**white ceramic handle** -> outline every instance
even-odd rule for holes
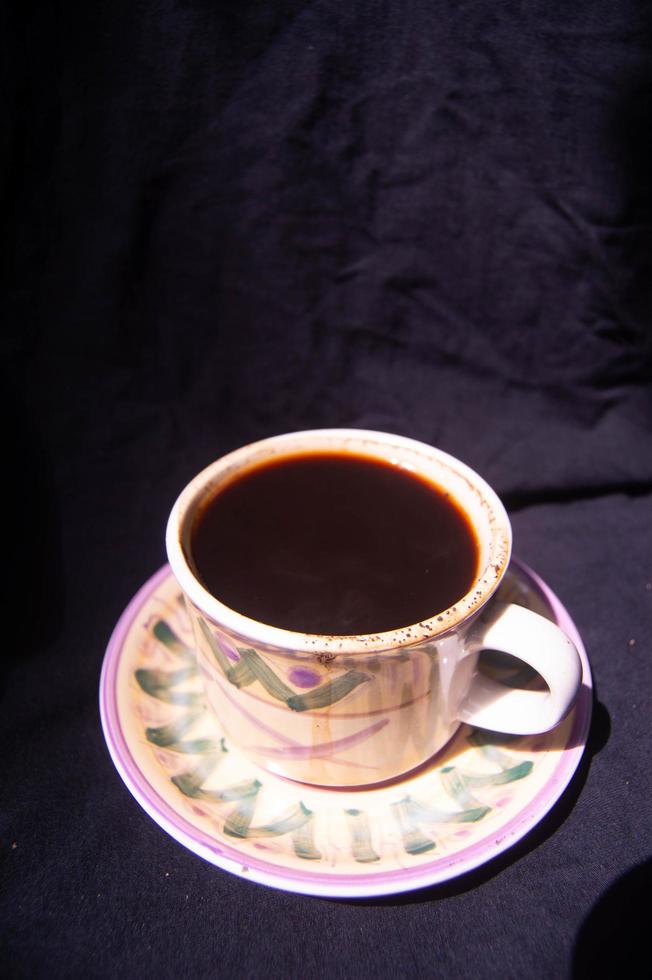
[[[581,684],[582,668],[578,652],[568,637],[555,625],[543,617],[518,605],[499,605],[496,616],[474,633],[472,643],[478,649],[493,649],[509,654],[529,665],[540,674],[548,686],[549,691],[527,691],[510,688],[478,673],[459,711],[460,720],[479,727],[511,734],[533,734],[548,731],[560,722],[574,703]]]

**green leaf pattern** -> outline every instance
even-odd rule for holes
[[[371,680],[371,675],[352,669],[326,682],[306,693],[298,694],[280,678],[258,652],[251,648],[238,647],[239,661],[235,664],[231,662],[224,652],[218,639],[203,618],[198,618],[199,626],[220,669],[227,680],[237,688],[246,687],[258,681],[270,696],[287,705],[291,710],[299,712],[327,707],[339,701],[361,684]]]

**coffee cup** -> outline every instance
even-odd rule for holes
[[[190,482],[175,502],[167,524],[166,543],[169,562],[185,598],[208,703],[226,737],[263,768],[299,782],[332,787],[368,786],[394,779],[421,766],[443,748],[461,724],[517,735],[549,731],[563,719],[577,698],[582,668],[574,643],[551,621],[518,605],[501,602],[496,594],[510,563],[512,535],[506,511],[493,489],[466,464],[431,446],[393,434],[353,429],[323,429],[285,434],[246,445],[211,464]],[[518,689],[504,685],[478,669],[482,650],[499,650],[527,664],[542,677],[545,689]]]

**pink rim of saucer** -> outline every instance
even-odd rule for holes
[[[100,711],[103,730],[112,760],[128,789],[151,818],[177,841],[212,864],[248,880],[295,893],[338,898],[361,898],[401,893],[449,881],[482,866],[514,845],[538,824],[560,798],[575,773],[584,751],[590,725],[592,706],[592,679],[587,655],[577,629],[565,607],[541,578],[523,563],[512,558],[512,564],[529,585],[539,591],[548,604],[558,624],[574,642],[580,654],[583,670],[582,685],[568,738],[568,747],[562,751],[559,762],[546,783],[520,811],[485,838],[449,856],[439,856],[417,867],[357,875],[298,872],[241,852],[235,847],[217,840],[190,823],[154,789],[132,756],[119,719],[116,689],[118,670],[125,640],[135,618],[152,593],[172,574],[168,564],[162,567],[135,594],[120,617],[112,634],[105,654],[100,681]]]

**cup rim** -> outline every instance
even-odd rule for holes
[[[512,541],[511,525],[503,504],[488,483],[467,465],[449,454],[425,443],[407,437],[379,431],[353,428],[324,428],[290,432],[256,441],[224,455],[199,472],[179,494],[170,513],[166,529],[166,546],[169,565],[182,590],[194,606],[217,627],[238,635],[245,642],[330,658],[342,654],[379,654],[440,638],[476,615],[496,591],[509,565]],[[386,453],[393,448],[416,459],[420,456],[447,469],[467,484],[487,511],[490,540],[486,560],[467,593],[452,606],[421,622],[385,632],[349,635],[308,634],[266,624],[238,612],[220,601],[205,588],[192,569],[182,542],[188,534],[196,506],[219,482],[275,457],[281,458],[312,450],[352,451],[356,454],[387,459]]]

